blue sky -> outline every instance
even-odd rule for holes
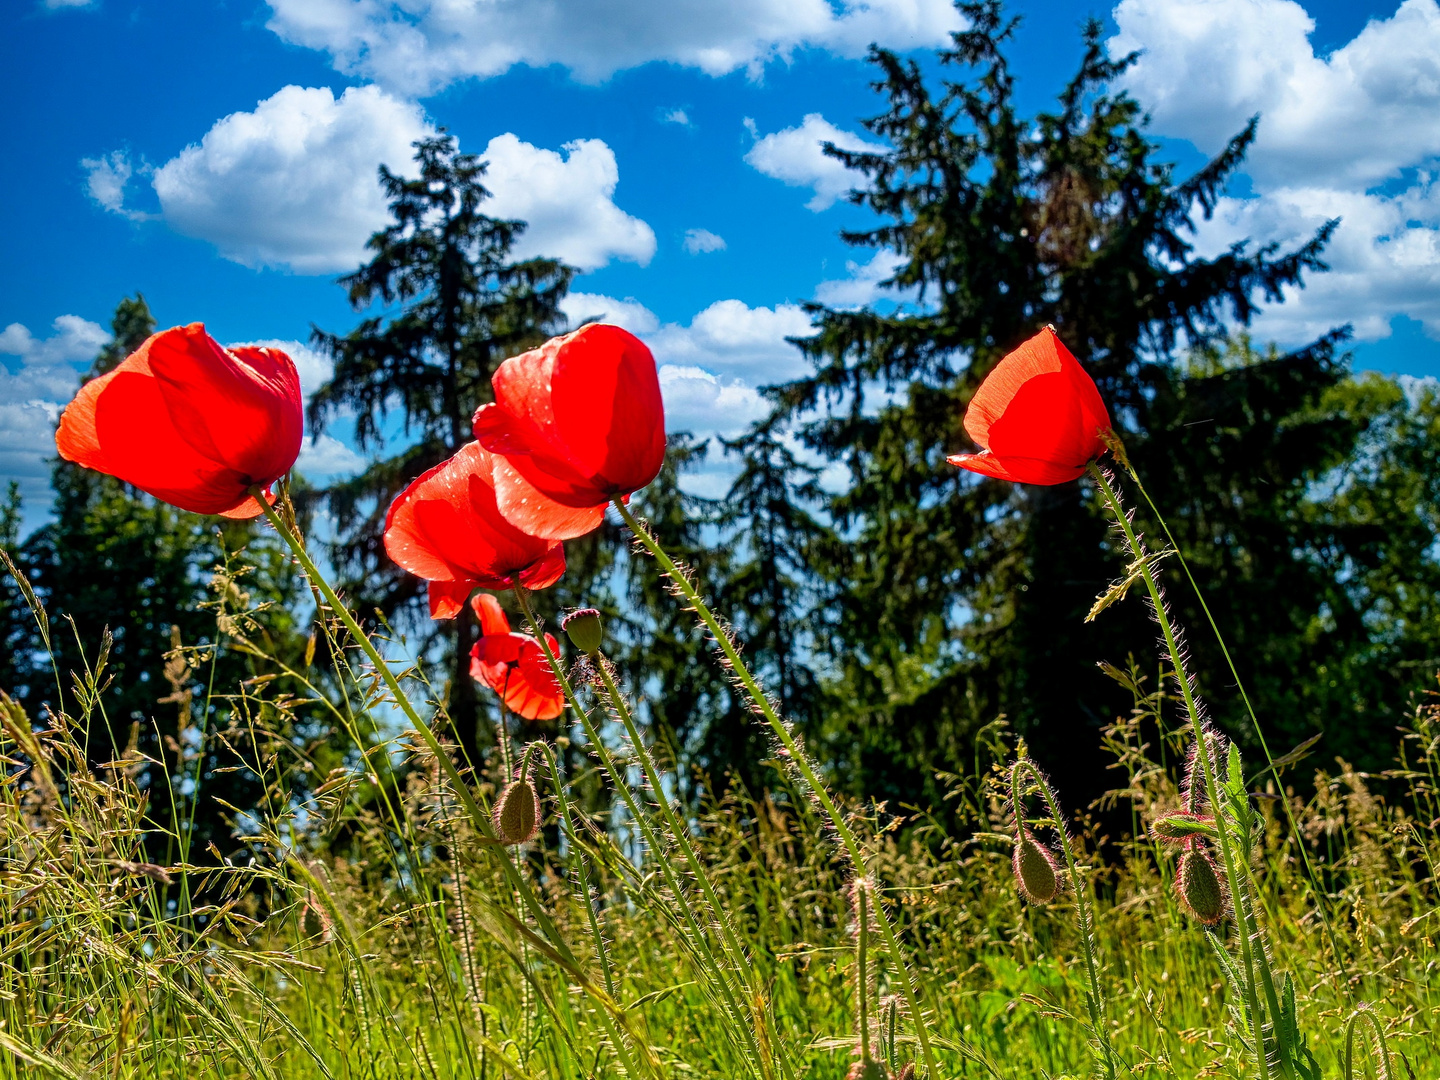
[[[783,339],[806,328],[798,302],[866,303],[888,263],[844,246],[836,232],[870,220],[838,198],[848,179],[817,151],[820,139],[870,141],[857,122],[879,108],[862,55],[868,41],[925,52],[942,43],[958,18],[945,0],[11,0],[0,12],[1,124],[11,166],[1,173],[5,280],[0,295],[0,477],[22,480],[33,525],[44,511],[51,426],[122,295],[143,290],[162,326],[201,319],[222,342],[305,342],[312,324],[341,332],[357,320],[333,278],[358,262],[365,236],[385,220],[375,166],[407,164],[409,141],[442,125],[491,162],[492,212],[531,220],[530,244],[582,267],[572,315],[606,315],[646,336],[660,359],[671,426],[730,433],[759,412],[753,387],[798,373],[800,361]],[[1288,346],[1346,321],[1357,327],[1356,365],[1421,377],[1440,375],[1440,15],[1435,1],[1128,0],[1088,10],[1104,20],[1113,50],[1146,50],[1128,85],[1154,115],[1153,131],[1182,166],[1195,165],[1257,111],[1264,119],[1248,170],[1200,238],[1208,251],[1245,236],[1293,242],[1330,215],[1345,218],[1330,255],[1335,271],[1257,323],[1256,334]],[[1012,54],[1026,109],[1043,108],[1078,57],[1078,25],[1087,10],[1064,2],[1014,4],[1025,21]],[[301,466],[321,477],[357,466],[340,430],[307,450]],[[326,376],[323,360],[293,345],[308,389]]]

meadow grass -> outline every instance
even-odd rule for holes
[[[1058,895],[1043,905],[1022,902],[1013,874],[1015,761],[1026,752],[999,721],[980,734],[969,770],[944,776],[951,796],[944,810],[845,804],[824,789],[795,734],[759,696],[756,721],[778,727],[771,789],[672,806],[674,763],[602,656],[581,657],[565,672],[574,724],[569,737],[526,758],[542,802],[543,829],[525,845],[502,844],[489,817],[519,758],[518,745],[474,764],[452,756],[441,697],[389,634],[358,640],[337,599],[318,581],[329,667],[282,668],[251,640],[253,613],[219,606],[223,634],[274,669],[196,710],[223,704],[228,726],[202,734],[267,783],[264,807],[234,811],[244,858],[191,850],[184,833],[169,838],[170,860],[159,865],[149,800],[207,797],[140,789],[138,751],[94,767],[82,753],[86,726],[104,721],[104,643],[87,671],[57,673],[65,707],[38,719],[0,698],[5,766],[0,830],[0,1076],[356,1078],[859,1077],[860,1015],[878,1075],[1037,1077],[1310,1075],[1282,1054],[1254,1055],[1256,1021],[1225,969],[1237,945],[1233,916],[1208,930],[1185,910],[1174,889],[1175,852],[1151,837],[1155,819],[1190,807],[1183,767],[1192,736],[1173,671],[1148,680],[1134,662],[1111,673],[1133,691],[1135,706],[1102,734],[1114,761],[1115,788],[1094,808],[1030,798],[1020,816],[1042,841],[1069,840]],[[1256,927],[1251,950],[1294,987],[1293,1021],[1322,1076],[1438,1076],[1436,962],[1440,702],[1418,702],[1397,741],[1395,769],[1367,777],[1339,761],[1292,787],[1313,761],[1238,772],[1218,753],[1211,765],[1244,790],[1253,819],[1231,825],[1249,850],[1241,903]],[[321,782],[294,783],[314,765],[306,744],[285,736],[316,705],[360,752]],[[682,601],[706,614],[694,579],[673,564],[665,571]],[[1100,836],[1100,819],[1131,823],[1120,835]],[[715,617],[704,625],[725,648],[728,631]]]

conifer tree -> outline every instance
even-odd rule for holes
[[[1179,180],[1144,133],[1142,106],[1111,86],[1136,58],[1107,59],[1095,21],[1084,30],[1085,56],[1052,112],[1020,116],[1005,50],[1015,30],[996,0],[959,4],[969,24],[938,57],[938,78],[887,50],[871,50],[886,111],[866,123],[890,148],[861,152],[825,148],[857,175],[852,201],[883,219],[874,229],[842,233],[848,243],[898,253],[894,306],[853,311],[811,306],[818,332],[798,343],[814,366],[813,374],[770,390],[777,411],[823,459],[846,464],[850,482],[824,506],[841,542],[811,566],[827,593],[817,657],[834,668],[827,733],[844,752],[839,764],[867,794],[939,803],[930,777],[969,758],[973,732],[1003,714],[1030,738],[1036,754],[1053,772],[1076,771],[1094,791],[1099,726],[1129,705],[1110,691],[1095,665],[1143,647],[1149,636],[1139,609],[1084,627],[1086,609],[1116,570],[1104,523],[1082,482],[1052,488],[1024,487],[979,478],[945,465],[944,455],[972,448],[961,427],[964,403],[1002,354],[1050,323],[1096,378],[1140,465],[1168,493],[1150,463],[1183,438],[1157,389],[1178,376],[1171,367],[1181,344],[1208,341],[1319,269],[1333,221],[1292,252],[1240,243],[1212,259],[1197,256],[1192,237],[1197,215],[1209,215],[1257,134],[1255,119],[1195,175]],[[1328,339],[1281,362],[1294,378],[1274,372],[1276,423],[1307,409],[1336,377],[1335,340]],[[1302,483],[1316,463],[1298,456],[1283,462],[1286,484]]]
[[[349,596],[361,612],[376,610],[420,631],[419,650],[429,650],[435,633],[448,635],[444,651],[452,672],[447,706],[462,745],[475,761],[480,704],[467,668],[477,622],[467,609],[449,626],[431,627],[420,617],[424,583],[394,566],[383,549],[383,523],[390,502],[409,482],[471,441],[472,413],[491,398],[490,376],[501,361],[535,346],[566,327],[560,306],[575,272],[554,258],[511,259],[525,224],[483,214],[485,162],[458,151],[454,137],[444,133],[415,142],[417,174],[413,180],[381,166],[380,177],[394,221],[369,239],[370,261],[340,280],[356,310],[379,304],[392,311],[366,319],[344,336],[314,328],[313,341],[334,359],[333,377],[314,395],[308,412],[313,431],[320,432],[340,414],[354,417],[356,441],[362,451],[378,453],[393,444],[395,452],[375,459],[363,472],[320,493],[339,528],[330,550]]]

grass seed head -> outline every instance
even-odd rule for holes
[[[523,844],[533,839],[538,831],[540,822],[539,800],[532,782],[527,776],[510,784],[501,794],[494,808],[493,820],[496,833],[501,842],[508,846]]]
[[[1045,903],[1052,899],[1058,891],[1058,875],[1056,863],[1050,851],[1039,843],[1027,828],[1018,834],[1013,853],[1012,864],[1019,892],[1024,899],[1033,904]]]
[[[1176,890],[1181,903],[1194,917],[1207,924],[1213,924],[1219,921],[1224,912],[1224,892],[1214,863],[1207,851],[1193,842],[1181,856],[1176,879]]]

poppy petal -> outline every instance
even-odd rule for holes
[[[471,602],[480,624],[483,636],[495,636],[509,634],[511,630],[508,618],[497,598],[490,593],[478,593]]]
[[[497,456],[494,469],[496,503],[499,511],[511,525],[532,536],[556,540],[575,538],[593,531],[603,522],[607,502],[579,508],[559,503],[534,487],[518,470],[513,459]]]
[[[466,580],[429,580],[427,589],[430,617],[437,620],[447,620],[455,618],[463,609],[475,586],[473,582]]]

